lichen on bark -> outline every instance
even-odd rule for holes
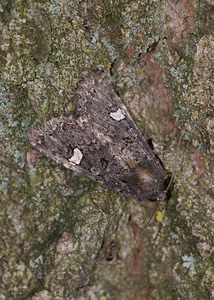
[[[0,6],[0,140],[0,178],[1,276],[1,299],[85,299],[133,299],[210,299],[213,295],[213,183],[213,61],[213,32],[212,1],[134,1],[130,0],[104,1],[42,1],[2,0]],[[174,184],[166,201],[160,205],[157,220],[145,228],[145,223],[155,209],[155,203],[140,204],[133,200],[122,197],[46,159],[32,149],[27,139],[27,131],[37,122],[76,110],[73,99],[78,82],[95,68],[110,72],[114,86],[145,136],[153,142],[154,150],[167,170],[175,173]],[[177,146],[180,134],[182,138],[179,150]],[[139,236],[142,228],[144,228],[141,238]]]

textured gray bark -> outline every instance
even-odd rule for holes
[[[214,129],[213,112],[213,71],[214,43],[213,5],[211,1],[133,1],[129,0],[105,1],[10,1],[2,0],[0,4],[0,140],[0,200],[1,256],[0,299],[209,299],[214,297],[213,286],[213,145]],[[27,132],[36,124],[46,120],[75,110],[75,93],[78,82],[96,68],[109,73],[115,88],[145,137],[153,143],[154,151],[160,158],[166,170],[175,173],[174,183],[167,198],[161,205],[151,224],[145,227],[157,204],[148,202],[142,204],[114,193],[54,163],[32,148],[27,137]],[[179,150],[177,146],[180,135],[182,137]]]

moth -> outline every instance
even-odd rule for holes
[[[107,75],[101,71],[96,71],[89,75],[79,83],[76,93],[76,97],[77,105],[75,113],[55,117],[31,129],[28,135],[31,144],[48,157],[67,168],[79,173],[117,192],[140,201],[145,200],[161,200],[165,198],[164,187],[164,179],[166,174],[160,163],[154,154],[140,131],[132,119],[128,111],[119,97],[109,82]]]

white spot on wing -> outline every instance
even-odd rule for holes
[[[74,149],[74,153],[73,155],[69,160],[69,162],[73,163],[71,164],[79,165],[82,159],[83,155],[81,151],[77,148]]]
[[[110,113],[110,115],[114,120],[119,121],[125,118],[125,115],[123,111],[119,108],[116,112],[114,112]]]

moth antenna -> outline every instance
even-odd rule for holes
[[[156,214],[160,206],[160,201],[161,203],[160,199],[157,206],[152,214],[145,223],[145,225],[143,227],[141,231],[140,229],[139,237],[138,237],[134,247],[132,248],[135,249],[136,249],[139,243],[142,239],[142,235],[143,233],[150,224],[153,218]],[[168,192],[174,179],[175,175],[175,170],[176,164],[174,164],[172,172],[172,175],[168,184],[165,191],[165,195]],[[178,153],[180,147],[182,136],[182,132],[181,132],[178,143],[176,151]]]
[[[169,190],[174,179],[175,175],[175,170],[177,162],[178,161],[175,161],[172,172],[172,175],[168,184],[165,191],[166,195]],[[176,151],[177,154],[178,152],[180,147],[182,136],[182,132],[181,132],[178,143]]]
[[[137,240],[133,248],[132,247],[132,251],[133,249],[137,249],[139,244],[139,243],[142,239],[143,232],[144,232],[151,222],[151,221],[157,212],[159,208],[160,204],[160,201],[158,201],[158,204],[151,216],[149,217],[142,229],[143,230],[138,230],[140,231],[139,233],[139,237],[138,235]],[[131,251],[129,255],[128,256],[133,252]]]

